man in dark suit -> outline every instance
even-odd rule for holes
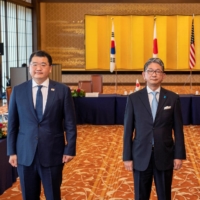
[[[62,176],[63,164],[72,160],[76,153],[76,140],[77,134],[74,107],[70,89],[66,85],[53,81],[48,78],[52,68],[52,59],[50,55],[43,51],[38,51],[31,54],[29,61],[29,68],[32,79],[13,88],[10,101],[9,108],[7,147],[8,156],[10,156],[9,161],[12,166],[17,167],[19,176],[23,198],[25,200],[40,200],[41,184],[42,181],[44,192],[47,200],[57,200],[61,199],[60,194],[60,188],[62,181]],[[67,133],[65,137],[64,131]]]
[[[126,170],[133,171],[134,179],[135,200],[149,200],[150,196],[153,178],[156,186],[157,195],[159,200],[171,200],[171,188],[173,173],[173,169],[177,170],[181,168],[182,164],[182,160],[186,158],[186,154],[185,150],[182,118],[180,100],[178,95],[161,87],[161,83],[165,77],[164,70],[164,63],[158,58],[150,58],[144,66],[143,77],[147,84],[145,88],[128,96],[124,120],[124,130],[123,159]]]

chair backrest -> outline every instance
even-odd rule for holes
[[[78,88],[82,89],[86,92],[92,92],[92,82],[90,81],[79,81],[78,84]]]
[[[11,93],[12,91],[12,87],[8,86],[7,88],[6,86],[6,95],[7,103],[7,107],[9,110],[9,105]]]
[[[103,80],[102,75],[97,75],[99,74],[95,75],[91,75],[92,87],[92,91],[95,92],[103,93]]]

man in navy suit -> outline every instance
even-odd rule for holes
[[[9,161],[12,166],[17,167],[19,176],[23,198],[25,200],[40,200],[41,184],[42,181],[44,192],[47,200],[57,200],[61,199],[60,194],[60,188],[62,181],[62,172],[64,163],[67,163],[73,159],[76,153],[76,140],[77,134],[74,107],[70,89],[66,85],[50,80],[49,75],[52,69],[52,59],[50,55],[43,51],[38,51],[31,54],[29,61],[29,68],[32,79],[13,88],[10,101],[9,108],[7,147],[8,156],[10,156]]]
[[[125,169],[129,171],[133,171],[134,179],[135,200],[149,200],[150,196],[153,178],[155,183],[157,195],[159,200],[171,200],[171,189],[173,173],[173,169],[177,170],[181,168],[182,164],[182,160],[186,158],[186,154],[185,150],[182,118],[180,100],[178,95],[161,87],[161,83],[165,77],[164,70],[164,63],[158,58],[150,58],[144,66],[143,77],[147,84],[145,88],[128,96],[124,120],[123,161],[124,161]],[[151,112],[156,110],[155,115]]]

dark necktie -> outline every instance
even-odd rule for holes
[[[40,122],[42,120],[43,112],[43,98],[42,94],[41,89],[43,86],[41,85],[36,86],[38,87],[37,93],[36,96],[36,104],[35,108],[37,117]]]

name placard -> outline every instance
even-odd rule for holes
[[[92,93],[85,93],[85,97],[98,97],[99,95],[99,93],[98,92],[94,92]]]

